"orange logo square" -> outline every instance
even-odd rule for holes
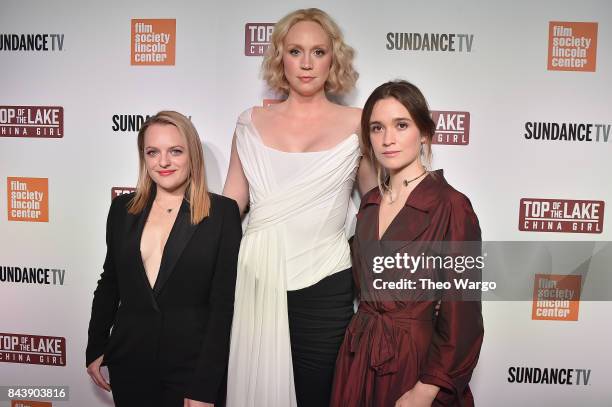
[[[534,284],[532,315],[532,320],[547,320],[570,321],[577,321],[578,317],[581,283],[581,276],[575,275],[536,274]]]
[[[44,222],[48,222],[49,217],[48,204],[48,178],[35,178],[7,177],[7,209],[9,221]]]
[[[131,65],[175,65],[176,33],[176,19],[131,19]]]
[[[550,21],[549,26],[548,70],[565,71],[583,71],[594,72],[596,68],[597,42],[598,23],[594,22],[566,22]]]

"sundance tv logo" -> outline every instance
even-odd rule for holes
[[[474,39],[474,34],[426,33],[389,32],[388,32],[386,36],[387,43],[385,49],[390,50],[417,51],[430,52],[464,52],[471,53]]]
[[[546,232],[575,233],[602,233],[605,205],[604,201],[575,200],[524,198],[520,202],[519,225],[519,231]]]
[[[121,195],[128,194],[136,191],[134,190],[137,190],[133,187],[112,187],[111,192],[111,200]]]
[[[48,199],[48,178],[35,178],[7,177],[7,209],[9,221],[44,222],[48,222],[49,218]]]
[[[598,23],[594,22],[565,22],[551,21],[549,25],[548,68],[548,70],[565,71],[583,71],[594,72],[596,68],[597,40]]]
[[[142,126],[152,115],[130,114],[114,114],[111,119],[112,123],[111,128],[113,132],[138,132]],[[186,115],[190,120],[192,116]]]
[[[116,114],[112,116],[112,127],[111,127],[114,132],[138,132],[145,121],[151,117],[150,115],[124,114]]]
[[[44,52],[51,51],[62,51],[64,43],[64,34],[42,34],[0,34],[0,51],[40,51]]]
[[[532,320],[578,321],[578,317],[581,285],[581,276],[577,275],[548,275],[536,274],[534,282],[533,302],[532,311]]]
[[[433,144],[448,145],[469,145],[470,116],[470,112],[450,111],[432,111],[432,118],[436,124],[436,130],[432,142]]]
[[[612,142],[612,138],[610,138],[610,132],[612,125],[606,124],[582,123],[567,123],[545,122],[537,122],[526,122],[524,126],[525,130],[524,137],[528,140],[536,140],[562,142],[566,141],[571,142]]]
[[[245,23],[245,56],[263,56],[269,45],[274,26],[274,23]]]
[[[61,269],[51,269],[38,266],[30,267],[6,266],[2,265],[0,268],[0,282],[9,283],[40,284],[38,285],[64,285],[65,274],[65,270]]]
[[[60,366],[66,366],[66,339],[63,337],[39,336],[26,334],[20,334],[0,333],[0,362],[30,364]]]
[[[0,106],[0,137],[22,137],[45,138],[62,138],[64,134],[64,120],[63,107],[55,106]]]
[[[176,19],[131,19],[131,65],[175,65],[176,35]]]
[[[508,368],[508,375],[507,380],[509,383],[526,384],[532,384],[573,385],[584,386],[588,385],[590,381],[591,369],[557,368],[520,367],[512,366]]]

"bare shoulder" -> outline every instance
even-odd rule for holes
[[[265,115],[265,108],[261,106],[253,106],[251,109],[251,118],[252,120],[261,118],[262,115]]]
[[[284,108],[283,103],[278,103],[265,106],[253,106],[251,109],[252,115],[251,117],[253,121],[261,123],[266,123],[272,120],[275,120]]]
[[[345,126],[355,132],[359,131],[361,116],[362,109],[354,107],[344,106],[340,105],[336,105],[336,110],[335,115],[340,122]]]
[[[360,108],[340,105],[336,105],[337,113],[342,117],[347,120],[354,120],[359,121],[359,120],[361,116],[362,109]]]

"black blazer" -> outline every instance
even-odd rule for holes
[[[163,374],[172,375],[172,380],[185,384],[185,398],[214,403],[222,396],[228,361],[230,335],[233,313],[237,260],[242,231],[238,207],[234,200],[210,193],[211,204],[210,215],[195,226],[191,224],[189,204],[184,200],[165,246],[157,279],[152,290],[146,275],[140,252],[141,235],[153,201],[138,215],[128,214],[126,206],[133,194],[119,196],[112,201],[107,222],[107,253],[102,274],[94,294],[86,355],[87,365],[104,353],[104,363],[114,368],[147,367],[158,369]]]

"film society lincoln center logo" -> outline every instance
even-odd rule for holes
[[[549,27],[548,64],[548,70],[563,71],[578,71],[595,72],[596,68],[597,43],[598,23],[594,22],[568,22],[550,21]]]
[[[57,366],[66,366],[66,339],[62,337],[43,336],[24,334],[0,333],[0,362],[31,364]]]
[[[7,209],[9,221],[44,222],[49,222],[48,193],[48,178],[42,178],[7,177]]]
[[[176,19],[131,19],[131,65],[175,65],[176,35]]]
[[[578,321],[578,317],[581,285],[581,275],[575,275],[536,274],[534,284],[532,314],[532,320]]]
[[[519,231],[544,232],[575,233],[602,233],[603,229],[605,201],[554,199],[524,198],[520,200],[519,221]]]

